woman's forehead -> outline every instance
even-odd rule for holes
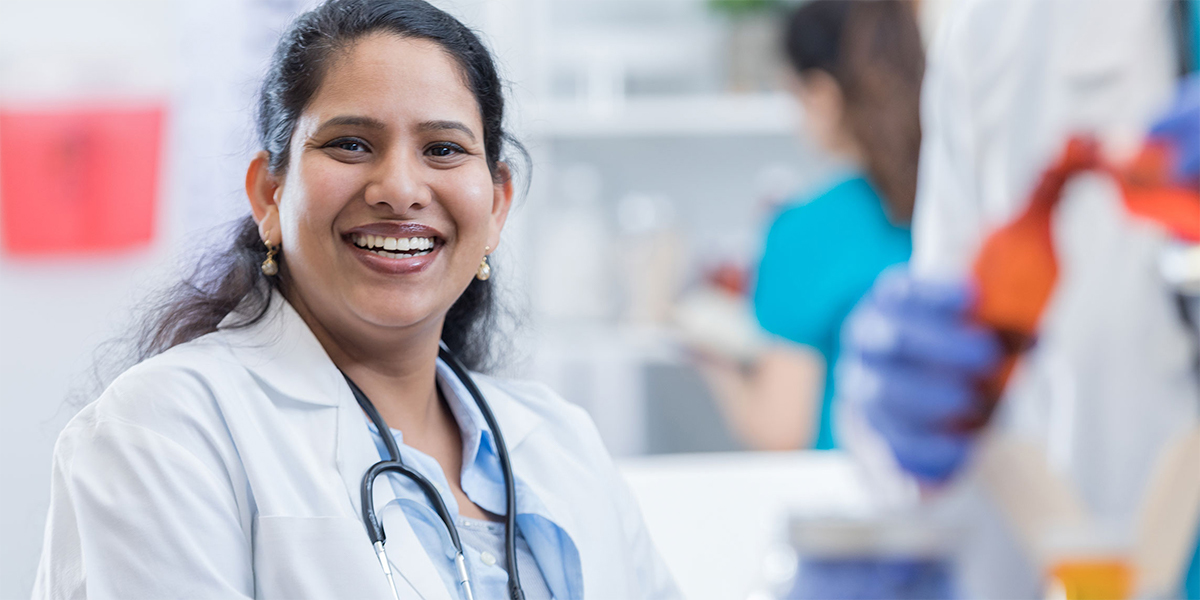
[[[338,114],[357,114],[371,117],[392,126],[401,126],[430,121],[460,121],[482,136],[481,118],[477,101],[458,62],[440,45],[430,40],[379,33],[366,36],[341,52],[329,65],[321,84],[305,111],[303,120],[314,119],[319,123]]]

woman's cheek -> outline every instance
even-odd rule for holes
[[[483,173],[478,173],[469,179],[467,184],[463,179],[457,182],[460,187],[457,195],[459,199],[458,212],[462,215],[456,218],[462,221],[460,226],[473,232],[486,224],[491,215],[494,193],[494,186],[490,174],[485,168]]]

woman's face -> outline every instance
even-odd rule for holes
[[[824,71],[817,69],[810,69],[790,79],[788,87],[792,95],[802,107],[804,132],[810,138],[823,150],[840,158],[857,161],[861,159],[858,146],[846,122],[846,106],[841,87],[833,77]]]
[[[288,299],[330,331],[353,335],[354,331],[382,332],[426,327],[439,332],[444,315],[474,277],[487,247],[495,248],[511,202],[511,184],[495,183],[486,161],[480,110],[457,63],[435,42],[375,33],[355,43],[329,64],[322,84],[298,120],[290,146],[290,161],[275,193],[280,246],[289,273]],[[259,225],[265,230],[273,217],[269,205]]]

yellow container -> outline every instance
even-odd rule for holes
[[[1060,561],[1050,569],[1048,598],[1058,600],[1127,600],[1133,596],[1134,571],[1127,561],[1122,559],[1098,558],[1082,558]]]

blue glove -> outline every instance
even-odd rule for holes
[[[974,296],[965,284],[936,283],[913,278],[903,266],[886,270],[848,318],[843,330],[842,357],[836,383],[847,401],[858,403],[871,426],[885,439],[901,467],[925,482],[940,483],[951,477],[967,458],[975,435],[958,425],[978,417],[986,405],[977,382],[998,367],[1002,357],[1001,346],[994,333],[968,320]]]
[[[1173,171],[1176,180],[1181,183],[1194,185],[1200,181],[1200,73],[1195,73],[1184,80],[1180,85],[1174,101],[1170,107],[1151,128],[1150,139],[1167,142],[1176,150],[1176,160]]]

